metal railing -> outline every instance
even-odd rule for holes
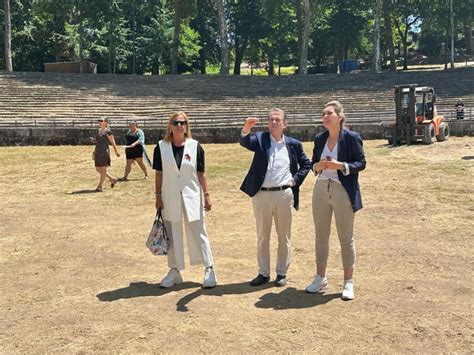
[[[84,118],[85,119],[56,118],[52,119],[46,118],[47,119],[0,120],[0,128],[72,128],[96,128],[98,125],[97,118],[92,119]],[[193,128],[234,128],[241,127],[245,118],[252,114],[243,113],[230,116],[223,116],[215,115],[207,118],[203,117],[193,117],[192,114],[190,120]],[[367,111],[350,112],[346,113],[346,124],[352,124],[376,123],[381,124],[395,122],[395,111],[391,110],[375,112]],[[168,117],[148,117],[146,118],[118,118],[110,119],[110,125],[114,128],[125,128],[130,121],[136,121],[141,128],[163,128],[167,125]],[[290,114],[288,120],[289,125],[311,126],[323,123],[320,117],[312,113],[298,113],[296,114]],[[457,114],[455,110],[444,111],[440,109],[439,114],[444,116],[445,121],[457,121]],[[464,120],[474,120],[473,109],[468,109],[464,111]],[[260,126],[266,126],[266,113],[257,116],[261,118]]]

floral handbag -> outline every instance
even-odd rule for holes
[[[161,208],[157,212],[151,231],[146,242],[146,245],[153,255],[167,255],[169,250],[170,240],[164,224],[163,218],[161,212]]]

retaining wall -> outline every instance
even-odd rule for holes
[[[59,128],[49,127],[47,128],[0,128],[0,146],[12,146],[19,145],[23,146],[32,145],[91,145],[89,137],[95,137],[97,130],[96,128]],[[203,143],[234,143],[238,141],[238,136],[240,133],[240,128],[193,128],[193,137]],[[351,129],[360,133],[363,139],[384,139],[384,126],[381,124],[368,124],[358,123],[346,125]],[[312,141],[315,134],[324,130],[322,125],[314,126],[289,126],[285,133],[303,141]],[[474,136],[474,120],[462,120],[448,122],[452,136]],[[157,129],[147,128],[145,131],[147,144],[156,144],[164,135],[164,129]],[[124,145],[126,129],[114,129],[112,128],[118,145]]]

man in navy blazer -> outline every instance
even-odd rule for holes
[[[282,109],[271,109],[268,118],[268,132],[250,133],[251,128],[255,126],[258,121],[257,117],[249,117],[245,121],[239,141],[242,146],[255,153],[248,173],[241,186],[241,190],[252,197],[253,210],[256,221],[257,237],[257,255],[259,270],[257,277],[249,283],[253,286],[258,286],[269,281],[270,277],[270,237],[273,218],[278,238],[278,245],[275,286],[282,286],[286,284],[286,274],[290,263],[292,206],[298,211],[299,199],[299,187],[303,182],[311,167],[311,163],[304,152],[301,142],[293,138],[284,135],[283,131],[287,127],[286,114]]]

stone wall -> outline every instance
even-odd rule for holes
[[[97,130],[96,128],[39,128],[0,128],[0,146],[12,146],[19,145],[23,146],[32,145],[86,145],[91,144],[89,137],[95,137]],[[210,128],[206,129],[198,128],[193,128],[193,137],[203,143],[236,143],[241,130],[237,128]],[[358,123],[349,125],[349,128],[360,133],[364,139],[384,139],[384,127],[379,124],[368,124]],[[290,126],[285,133],[303,141],[312,141],[315,134],[324,130],[323,125],[312,126]],[[452,136],[474,136],[474,120],[450,121],[449,124]],[[164,136],[164,129],[153,129],[149,128],[144,130],[146,135],[146,140],[147,144],[155,144]],[[126,129],[112,129],[118,145],[124,145]]]

